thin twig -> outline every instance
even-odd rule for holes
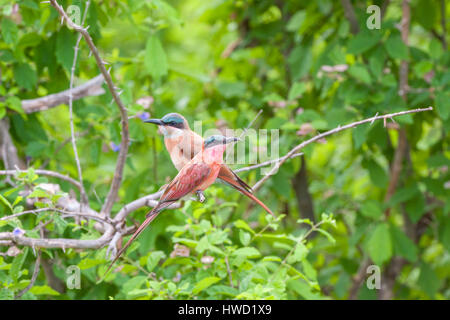
[[[34,286],[35,283],[40,270],[41,258],[41,251],[42,250],[38,249],[37,256],[34,269],[30,283],[27,286],[27,287],[20,291],[15,297],[15,299],[19,299]]]
[[[260,109],[256,116],[253,119],[244,130],[240,136],[239,135],[239,139],[242,139],[246,134],[249,129],[261,114],[263,110],[261,109]]]
[[[74,49],[74,55],[73,62],[71,70],[70,78],[69,93],[69,115],[70,121],[71,141],[75,159],[78,175],[80,186],[80,195],[82,207],[88,205],[88,198],[83,184],[82,171],[76,143],[74,123],[73,114],[73,99],[72,92],[77,60],[80,42],[83,34],[79,33]],[[84,25],[90,3],[90,0],[88,0],[85,5],[85,8],[81,24],[82,26]],[[80,207],[80,212],[82,209]]]
[[[236,173],[240,172],[253,170],[262,167],[267,166],[271,164],[276,163],[284,159],[290,159],[301,156],[304,154],[302,153],[296,153],[288,157],[286,156],[284,156],[280,158],[272,160],[270,160],[257,164],[250,166],[245,167],[234,170],[232,170]]]
[[[28,210],[24,211],[14,214],[5,216],[0,218],[0,221],[3,221],[13,219],[19,217],[23,215],[30,214],[38,214],[39,212],[43,212],[51,210],[51,208],[41,208],[33,210]]]
[[[239,138],[238,141],[237,141],[231,144],[234,144],[240,141],[244,138],[246,134],[249,129],[257,119],[259,117],[263,110],[261,109],[260,109],[256,116],[251,120],[247,127],[246,127],[238,138]],[[231,153],[226,156],[225,163],[227,163],[228,162],[228,158],[233,155]]]
[[[273,175],[286,160],[294,155],[298,151],[308,145],[325,137],[344,130],[355,127],[359,125],[381,119],[390,119],[394,117],[412,113],[415,113],[433,110],[434,109],[431,107],[419,109],[408,110],[395,113],[378,116],[376,116],[366,119],[351,123],[344,126],[340,126],[336,128],[317,135],[312,138],[305,141],[301,143],[289,151],[283,159],[276,163],[272,168],[268,174],[267,174],[253,186],[253,190],[255,191],[268,179]]]
[[[80,186],[79,182],[74,179],[70,177],[57,172],[51,171],[49,170],[35,169],[34,172],[39,175],[49,176],[52,177],[60,179],[68,182],[80,189],[81,186]],[[29,172],[26,170],[0,170],[0,175],[14,175],[18,173]]]
[[[121,184],[126,158],[128,150],[129,140],[128,117],[126,108],[120,98],[110,74],[106,69],[103,61],[87,29],[74,23],[67,15],[62,6],[55,0],[50,0],[51,5],[57,10],[63,20],[65,20],[67,24],[76,31],[82,34],[94,57],[100,70],[104,77],[110,92],[119,109],[121,118],[122,132],[121,130],[122,136],[119,153],[112,183],[106,199],[101,210],[101,214],[109,216],[113,205],[117,197],[117,194]]]
[[[230,286],[234,288],[234,287],[232,279],[232,272],[229,264],[228,257],[229,256],[225,256],[224,260],[225,260],[227,272],[228,274]]]
[[[70,137],[66,139],[54,150],[53,156],[54,156],[59,153],[66,144],[70,143],[72,138]],[[77,137],[78,138],[83,137],[88,134],[91,127],[91,125],[89,125],[89,128],[81,132],[79,132],[75,133],[75,137]],[[43,169],[44,168],[49,164],[51,157],[50,157],[46,159],[39,168],[39,169]]]

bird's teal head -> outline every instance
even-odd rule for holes
[[[232,142],[239,141],[239,138],[235,137],[227,137],[220,135],[213,135],[204,140],[204,148],[210,148],[214,146],[223,145],[225,145]]]
[[[177,113],[170,113],[159,119],[150,119],[143,122],[148,123],[152,123],[158,125],[158,126],[171,127],[179,129],[189,129],[189,126],[185,118],[181,115]]]

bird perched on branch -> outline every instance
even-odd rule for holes
[[[232,137],[226,137],[219,135],[215,135],[206,139],[203,144],[200,152],[182,167],[177,175],[168,185],[159,200],[158,204],[146,215],[146,219],[139,227],[125,245],[119,252],[105,273],[106,274],[121,255],[139,235],[164,208],[186,196],[193,193],[204,200],[203,191],[211,185],[216,179],[221,169],[223,162],[223,155],[227,144],[238,140],[238,138]]]
[[[203,138],[199,135],[190,129],[188,122],[183,116],[177,113],[170,113],[159,119],[151,119],[144,121],[144,122],[158,125],[164,137],[165,145],[169,153],[174,166],[179,170],[185,166],[201,149],[203,144]],[[257,197],[253,195],[251,187],[241,179],[225,164],[222,163],[218,174],[218,179],[237,190],[251,199],[262,207],[266,211],[272,215],[274,215],[272,211],[261,201]]]

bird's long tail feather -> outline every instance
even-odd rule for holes
[[[135,232],[125,245],[118,253],[107,269],[102,278],[104,278],[114,264],[126,250],[131,244],[142,232],[156,217],[159,213],[159,212],[170,204],[162,203],[163,204],[157,206],[150,211],[146,216],[146,218],[144,221]]]
[[[248,191],[240,186],[236,184],[235,184],[233,180],[228,178],[229,177],[221,176],[220,179],[234,188],[251,199],[258,204],[266,211],[270,214],[275,217],[274,213],[260,200],[258,198]]]

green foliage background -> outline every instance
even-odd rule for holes
[[[384,201],[391,177],[390,169],[398,142],[398,130],[384,127],[382,121],[339,133],[304,149],[310,195],[314,203],[315,221],[308,220],[301,211],[293,185],[301,166],[300,158],[289,160],[256,194],[278,215],[284,214],[276,221],[233,190],[218,183],[206,191],[207,203],[186,202],[182,209],[164,211],[126,253],[115,269],[101,284],[95,284],[107,268],[106,250],[47,249],[42,251],[56,277],[65,283],[67,266],[76,265],[81,268],[81,288],[57,292],[42,269],[33,288],[21,298],[28,299],[174,299],[198,297],[204,299],[349,299],[353,280],[364,260],[379,265],[384,278],[399,258],[405,262],[394,278],[394,299],[448,299],[450,295],[450,171],[450,54],[435,34],[442,34],[441,16],[449,18],[450,4],[442,14],[440,1],[411,0],[411,24],[408,48],[402,41],[398,27],[402,16],[401,1],[390,1],[379,31],[366,28],[367,6],[383,2],[352,1],[360,30],[353,35],[340,1],[272,1],[188,0],[118,1],[91,1],[86,24],[103,58],[110,64],[114,81],[123,91],[121,97],[129,111],[131,143],[122,186],[112,212],[117,212],[124,204],[156,191],[176,173],[155,127],[144,124],[138,116],[145,112],[156,118],[170,112],[181,112],[189,121],[202,120],[203,130],[223,125],[233,128],[245,128],[261,108],[264,112],[253,127],[280,130],[280,156],[314,133],[375,115],[433,105],[435,110],[394,119],[407,133],[408,151],[394,196],[388,201]],[[47,169],[78,177],[70,143],[54,153],[70,135],[68,107],[64,105],[40,113],[24,114],[19,102],[68,89],[76,34],[61,24],[57,13],[50,5],[30,0],[14,2],[0,0],[0,118],[8,118],[19,156],[36,169],[48,160]],[[92,209],[99,210],[111,184],[117,154],[109,145],[120,143],[120,116],[108,91],[103,95],[74,101],[76,131],[86,133],[77,140],[85,184]],[[54,212],[0,221],[0,233],[22,227],[29,236],[39,237],[36,224],[54,219],[47,225],[48,237],[92,239],[100,236],[91,223],[78,226],[70,219],[62,219]],[[0,299],[10,299],[29,284],[35,261],[32,248],[23,248],[18,256],[5,255],[7,247],[0,247]],[[0,180],[0,216],[22,211],[27,206],[19,191],[47,181],[60,183],[64,192],[72,190],[71,184],[38,176],[31,171],[14,178],[18,188]],[[82,83],[100,73],[82,39],[76,72],[77,83]],[[406,102],[398,95],[400,60],[409,61],[409,91]],[[355,293],[358,299],[376,299],[378,291],[368,289],[364,282]],[[250,186],[262,177],[259,169],[239,174]],[[145,208],[130,215],[127,223],[144,220]],[[303,137],[298,131],[306,122],[316,130]],[[59,1],[65,8],[74,3],[84,11],[84,1]],[[328,72],[325,66],[348,65],[348,70]],[[154,99],[148,110],[137,100],[150,96]],[[231,44],[236,45],[229,55],[224,54]]]

